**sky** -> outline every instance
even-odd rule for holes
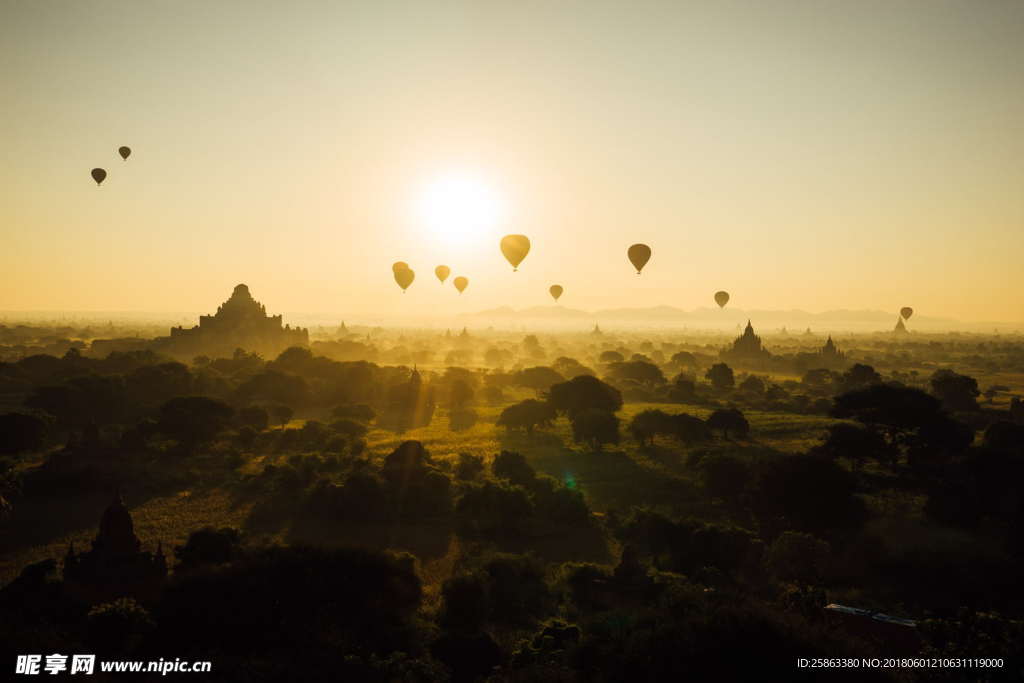
[[[242,281],[271,311],[450,315],[500,306],[550,305],[549,285],[563,285],[562,305],[590,310],[631,306],[711,307],[713,292],[725,288],[740,309],[913,309],[921,315],[1014,322],[1024,320],[1024,6],[1019,0],[728,0],[348,2],[0,0],[0,310],[211,311]],[[527,234],[533,248],[515,273],[497,248],[505,233]],[[654,257],[638,277],[625,257],[634,242],[650,244]],[[471,281],[462,296],[432,275],[439,263]],[[392,279],[392,262],[409,263],[417,278],[404,295]],[[99,188],[88,174],[101,166],[110,174]],[[116,154],[121,144],[134,150],[126,162]]]

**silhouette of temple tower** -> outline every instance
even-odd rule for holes
[[[71,596],[88,603],[106,602],[121,597],[133,597],[142,601],[151,601],[158,597],[167,575],[167,563],[160,542],[154,554],[141,550],[141,542],[135,533],[133,519],[118,492],[101,517],[99,529],[89,551],[76,553],[73,543],[69,544],[63,565],[64,588]]]
[[[844,367],[847,363],[845,353],[839,350],[832,338],[830,334],[826,342],[823,346],[815,355],[814,363],[815,367],[830,369],[838,369]]]
[[[255,300],[245,284],[239,284],[234,289],[230,298],[218,307],[216,314],[200,316],[199,325],[191,328],[172,327],[169,336],[154,341],[157,350],[173,354],[185,355],[202,353],[208,355],[229,355],[237,348],[274,356],[292,346],[309,346],[308,330],[304,328],[291,328],[289,324],[282,326],[282,315],[268,316],[264,305]]]
[[[770,357],[770,353],[763,347],[761,339],[755,332],[749,319],[742,335],[734,341],[732,347],[722,351],[719,356],[726,361],[755,363],[766,360]]]
[[[904,334],[908,332],[904,324],[902,317],[899,317],[897,321],[896,325],[894,329],[894,333],[899,334]]]

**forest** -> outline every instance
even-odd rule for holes
[[[840,335],[767,333],[771,354],[738,357],[722,332],[595,330],[569,334],[344,327],[313,332],[310,344],[267,357],[240,348],[226,357],[175,358],[146,349],[104,352],[75,330],[25,326],[0,328],[5,360],[0,365],[0,641],[8,653],[84,651],[137,661],[165,656],[214,660],[214,680],[526,681],[749,680],[768,670],[791,680],[817,680],[818,671],[793,668],[797,658],[969,657],[1021,662],[1024,547],[1024,407],[1018,395],[1024,380],[1024,338],[992,335]],[[963,680],[963,670],[830,670],[840,680]],[[970,680],[1017,680],[1020,670],[1008,666],[970,671]],[[837,604],[892,619],[850,615]]]

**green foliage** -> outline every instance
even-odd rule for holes
[[[228,404],[220,400],[201,396],[174,398],[163,405],[160,412],[159,427],[161,432],[187,446],[194,446],[210,441],[228,426],[234,411]]]
[[[621,409],[623,404],[620,392],[613,387],[592,376],[582,375],[563,383],[555,384],[550,388],[548,401],[557,411],[570,416],[586,411],[597,411],[613,413]]]
[[[527,399],[507,407],[501,412],[496,424],[511,430],[520,429],[524,430],[528,433],[532,433],[537,427],[550,427],[558,415],[552,406],[547,402],[531,399]]]
[[[722,431],[723,436],[728,438],[730,435],[745,439],[749,435],[750,427],[748,422],[742,412],[735,408],[716,409],[707,419],[707,425],[709,429]]]
[[[486,482],[467,488],[455,506],[456,517],[461,533],[477,536],[489,536],[500,539],[521,535],[526,531],[534,511],[534,507],[527,493],[522,487],[503,483]]]
[[[517,452],[503,451],[494,458],[491,468],[495,477],[507,480],[513,484],[525,487],[529,487],[534,481],[536,477],[536,472],[527,462],[524,456]]]
[[[605,444],[618,444],[620,440],[619,425],[619,418],[612,413],[597,409],[591,409],[573,412],[570,417],[573,439],[576,443],[584,443],[599,451]]]
[[[706,371],[705,376],[715,389],[721,391],[732,389],[735,384],[735,380],[733,370],[726,363],[716,363]]]

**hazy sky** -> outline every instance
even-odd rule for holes
[[[339,2],[0,0],[0,133],[0,309],[211,311],[242,281],[273,311],[441,313],[549,304],[549,284],[563,284],[562,305],[581,308],[668,304],[688,308],[711,305],[714,290],[729,289],[735,307],[825,309],[914,307],[921,315],[1012,321],[1024,320],[1024,6],[1020,0],[596,1]],[[452,175],[487,189],[502,205],[502,219],[458,245],[415,207],[425,186]],[[530,235],[534,250],[514,274],[496,247],[505,231]],[[634,275],[624,253],[632,242],[649,242],[655,254],[641,277]],[[471,280],[462,297],[431,274],[439,262]],[[407,260],[418,279],[404,296],[393,282],[390,263]],[[94,165],[109,169],[108,180],[99,189],[88,176]],[[128,163],[116,156],[119,144],[134,148]]]

